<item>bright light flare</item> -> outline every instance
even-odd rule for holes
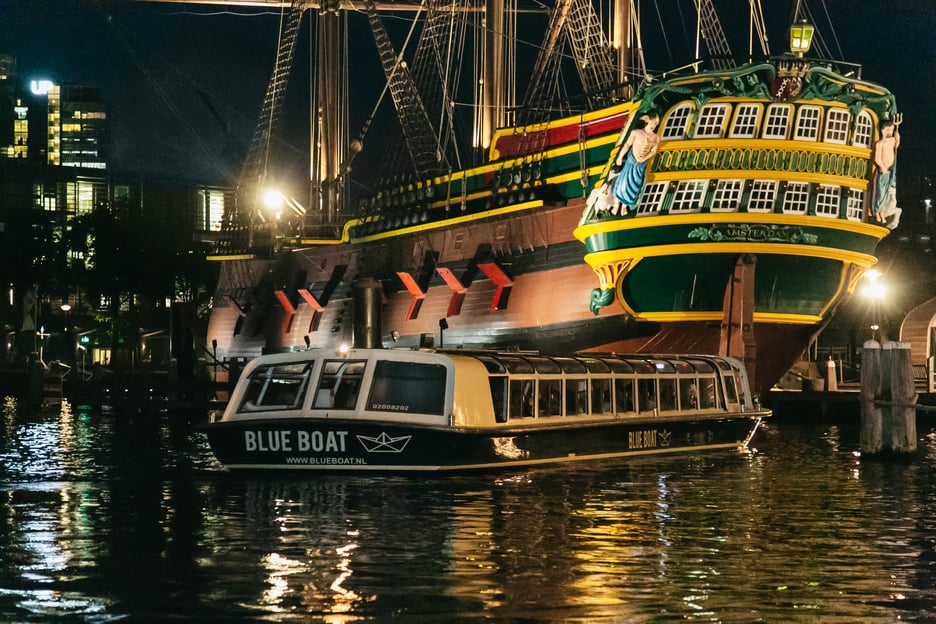
[[[866,298],[879,300],[883,299],[886,294],[886,288],[882,279],[883,275],[881,272],[875,269],[870,269],[864,273],[863,277],[864,281],[861,292]]]

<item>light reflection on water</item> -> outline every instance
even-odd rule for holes
[[[103,413],[80,407],[29,416],[5,401],[0,426],[0,621],[141,621],[209,617],[227,621],[416,622],[659,622],[691,619],[715,622],[875,622],[936,621],[936,431],[921,418],[921,454],[917,462],[863,462],[857,451],[857,427],[840,423],[800,424],[776,420],[754,438],[758,452],[661,458],[595,467],[582,466],[466,476],[363,476],[240,475],[221,472],[197,428],[202,416]]]

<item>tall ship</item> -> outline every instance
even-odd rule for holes
[[[898,223],[894,174],[901,116],[888,89],[863,79],[861,66],[831,59],[802,1],[786,14],[790,48],[773,54],[766,45],[767,19],[755,8],[729,28],[720,23],[713,0],[699,0],[672,11],[695,36],[687,63],[666,71],[651,71],[646,60],[649,15],[665,14],[629,1],[563,0],[527,8],[512,0],[436,0],[416,5],[365,2],[310,9],[306,1],[284,6],[278,56],[232,210],[228,211],[212,256],[221,266],[207,333],[209,348],[221,362],[246,361],[262,354],[339,346],[538,350],[542,352],[711,353],[743,361],[755,394],[763,394],[792,365],[875,261],[875,247]],[[314,35],[310,177],[299,196],[275,189],[278,180],[271,157],[300,24],[307,15]],[[359,53],[369,29],[383,75],[374,82],[349,66],[349,42]],[[399,34],[388,27],[388,10],[406,15],[409,27]],[[354,132],[349,121],[363,102],[374,110]],[[741,55],[731,51],[733,38],[749,46]],[[362,165],[369,148],[381,152]],[[393,108],[392,120],[377,112]],[[655,41],[667,36],[657,25]]]

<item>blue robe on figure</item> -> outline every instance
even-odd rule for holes
[[[612,191],[615,197],[629,210],[635,207],[645,181],[645,171],[647,162],[638,162],[633,154],[633,149],[629,149],[622,169],[615,179]]]

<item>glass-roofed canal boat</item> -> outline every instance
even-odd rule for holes
[[[633,355],[585,354],[550,356],[524,352],[442,351],[395,349],[312,350],[262,356],[248,363],[223,414],[208,425],[207,434],[213,452],[227,469],[258,469],[394,471],[453,471],[609,459],[677,452],[747,448],[762,419],[771,415],[754,400],[744,368],[736,359],[703,355]]]

